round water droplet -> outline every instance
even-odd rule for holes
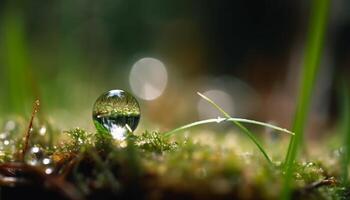
[[[37,146],[32,146],[27,152],[25,156],[25,163],[29,165],[36,166],[42,165],[42,162],[45,157],[45,155],[41,148]]]
[[[93,117],[94,123],[98,131],[110,133],[112,137],[116,140],[121,141],[125,140],[129,127],[133,132],[135,130],[139,122],[140,118],[140,108],[138,103],[136,99],[130,94],[122,90],[111,90],[101,95],[96,101],[93,108]]]
[[[27,152],[24,159],[25,163],[32,166],[38,167],[42,169],[44,173],[48,174],[52,174],[54,172],[55,166],[54,168],[54,163],[51,157],[46,154],[39,146],[32,146]]]

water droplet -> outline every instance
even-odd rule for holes
[[[45,157],[44,152],[37,146],[32,146],[28,151],[25,156],[25,163],[29,165],[36,166],[37,166],[41,165],[42,161]]]
[[[42,169],[44,173],[48,174],[52,174],[54,172],[55,166],[54,168],[54,163],[51,157],[47,155],[46,154],[39,146],[34,146],[30,148],[26,154],[24,160],[26,164],[33,166],[38,167]]]
[[[136,99],[130,94],[122,90],[111,90],[101,95],[96,101],[93,108],[93,117],[94,123],[98,131],[110,133],[112,137],[116,140],[121,141],[125,140],[128,129],[132,129],[129,131],[134,131],[139,123],[140,117],[140,108],[138,103]]]

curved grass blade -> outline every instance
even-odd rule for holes
[[[204,120],[198,121],[188,124],[185,125],[172,130],[164,133],[165,138],[166,137],[169,137],[173,135],[174,133],[185,130],[186,129],[201,125],[205,124],[214,123],[219,123],[228,121],[235,122],[239,122],[253,124],[262,126],[270,128],[275,130],[293,135],[294,135],[294,133],[289,131],[289,130],[276,126],[266,123],[253,120],[246,119],[240,118],[223,118],[217,117],[219,118],[215,118]]]
[[[260,143],[252,133],[247,128],[237,121],[232,121],[232,123],[236,126],[244,133],[248,136],[257,147],[269,163],[272,164],[272,161]],[[198,92],[197,93],[197,94],[214,106],[217,109],[227,118],[231,118],[231,116],[226,112],[218,105],[213,101],[209,98],[202,94]]]

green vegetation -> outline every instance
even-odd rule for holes
[[[134,198],[166,199],[186,196],[190,198],[201,199],[223,199],[227,198],[256,199],[256,195],[263,199],[277,199],[279,194],[283,180],[283,165],[276,161],[273,166],[263,160],[255,150],[250,153],[239,149],[251,149],[251,143],[245,137],[237,135],[232,139],[232,134],[213,135],[208,142],[208,135],[199,131],[191,132],[190,137],[178,134],[171,139],[163,133],[146,131],[139,135],[129,133],[126,146],[119,149],[111,138],[101,138],[102,134],[90,133],[82,129],[77,128],[64,132],[61,136],[63,142],[57,143],[53,149],[43,148],[43,152],[53,159],[57,169],[53,175],[46,175],[40,166],[32,166],[39,171],[34,172],[42,174],[41,179],[48,181],[55,177],[62,181],[62,185],[71,187],[70,192],[52,187],[50,181],[47,187],[54,194],[58,193],[69,199],[77,199],[98,197],[103,190],[104,197],[123,197],[135,195]],[[321,162],[303,162],[294,163],[294,178],[296,183],[293,189],[293,197],[300,199],[341,199],[344,189],[336,182],[338,175],[332,173],[331,167]],[[9,167],[4,160],[0,166],[1,171]],[[273,148],[279,148],[285,144],[281,143]],[[130,191],[139,191],[136,194]],[[206,142],[201,142],[204,137]],[[241,145],[232,145],[236,143]]]
[[[20,192],[24,187],[50,191],[49,195],[73,199],[124,198],[161,199],[324,199],[346,200],[350,198],[349,168],[350,160],[350,99],[349,88],[345,83],[341,92],[341,139],[331,136],[325,141],[321,138],[317,145],[309,146],[304,140],[309,108],[311,104],[314,85],[319,70],[330,4],[330,0],[313,0],[309,31],[306,39],[305,52],[292,131],[259,121],[232,117],[216,103],[199,92],[201,97],[222,113],[222,117],[194,122],[163,133],[158,131],[147,130],[138,135],[130,132],[138,125],[140,114],[139,106],[132,96],[124,101],[109,102],[108,98],[102,97],[101,102],[94,106],[93,117],[97,132],[90,132],[80,128],[61,131],[58,125],[44,118],[34,116],[39,109],[35,107],[29,123],[24,120],[27,102],[34,96],[41,97],[37,84],[43,77],[35,78],[35,70],[30,69],[32,54],[31,49],[38,49],[39,60],[43,62],[38,71],[46,69],[48,65],[43,58],[55,53],[60,55],[56,66],[62,67],[61,71],[54,72],[52,80],[49,72],[43,73],[47,77],[46,84],[41,84],[42,90],[54,91],[46,94],[46,104],[56,103],[53,107],[62,112],[60,116],[82,117],[68,108],[91,105],[90,97],[104,85],[96,84],[104,79],[113,84],[122,77],[128,72],[121,63],[125,58],[116,56],[118,51],[112,47],[107,39],[101,43],[106,45],[105,51],[113,51],[98,60],[94,56],[99,45],[90,43],[90,54],[79,50],[86,48],[73,43],[79,43],[68,29],[75,27],[78,37],[84,34],[79,32],[84,26],[70,19],[77,13],[77,21],[86,21],[68,4],[60,3],[62,12],[67,12],[57,19],[62,21],[61,27],[50,32],[51,36],[58,44],[60,50],[51,52],[42,47],[37,47],[35,41],[31,43],[26,41],[27,32],[25,18],[20,6],[8,2],[1,23],[1,39],[3,43],[0,47],[4,52],[1,82],[4,90],[1,112],[18,114],[11,119],[1,118],[4,122],[0,130],[0,193],[14,186]],[[114,140],[108,129],[95,118],[106,117],[113,118],[113,123],[119,120],[126,121],[125,116],[136,122],[128,131],[126,139],[121,141]],[[232,134],[233,130],[218,131],[214,134],[205,128],[197,129],[190,129],[201,125],[216,124],[222,125],[225,121],[231,123],[245,134]],[[245,126],[246,124],[262,126],[285,134],[279,138],[271,139],[269,135],[256,132]],[[342,147],[323,148],[317,152],[321,157],[313,155],[306,157],[298,156],[301,149],[328,147],[331,140],[341,143]],[[113,19],[122,17],[101,15],[100,8],[90,14],[95,21],[86,24],[88,31],[107,28],[103,26],[89,27],[99,22],[98,15]],[[173,24],[160,32],[173,32],[182,36],[172,28],[179,25]],[[98,78],[94,77],[89,73],[105,74],[109,75]],[[113,35],[117,39],[116,46],[120,45],[123,38]],[[30,153],[29,159],[37,159],[37,162],[27,162],[26,155]],[[94,41],[94,37],[87,35],[86,41]],[[101,32],[95,34],[105,38],[109,37]],[[104,64],[104,57],[114,57]],[[99,71],[99,66],[112,66]],[[77,73],[72,73],[73,66],[77,66]],[[69,98],[74,99],[75,105],[69,103]],[[63,36],[56,38],[61,30]],[[81,91],[87,84],[89,89]],[[138,55],[129,49],[131,55]],[[55,98],[60,95],[68,98]],[[134,44],[141,45],[137,39]],[[124,24],[133,24],[126,20]],[[283,147],[288,147],[286,154]],[[92,57],[84,61],[84,57]]]
[[[308,113],[311,101],[313,88],[316,77],[318,71],[322,53],[325,32],[327,23],[328,13],[330,2],[329,0],[314,0],[312,4],[312,8],[310,22],[309,33],[307,37],[307,41],[301,79],[296,111],[292,130],[296,135],[291,139],[285,162],[285,169],[286,173],[285,177],[284,188],[282,195],[282,199],[289,199],[290,195],[291,180],[293,172],[293,164],[296,160],[299,149],[303,143],[304,131],[307,121]]]
[[[287,130],[257,121],[235,118],[219,118],[195,122],[175,129],[165,133],[146,131],[139,135],[128,132],[126,141],[116,141],[106,132],[91,133],[79,128],[72,129],[63,133],[55,132],[56,129],[50,129],[50,135],[60,135],[52,147],[40,146],[43,155],[47,155],[54,164],[54,173],[47,174],[47,165],[34,165],[22,163],[16,165],[17,155],[21,153],[22,145],[32,141],[40,141],[41,134],[30,135],[23,140],[21,136],[10,139],[17,142],[11,144],[14,148],[2,149],[0,170],[13,170],[18,169],[33,176],[39,176],[40,180],[47,183],[46,188],[68,199],[81,199],[99,197],[113,198],[117,197],[124,198],[132,196],[136,198],[158,199],[179,198],[185,196],[196,199],[224,199],[228,198],[249,199],[256,199],[256,195],[263,199],[274,199],[278,198],[282,189],[284,168],[282,162],[262,162],[261,158],[255,151],[251,152],[243,149],[251,149],[251,143],[245,138],[238,135],[232,138],[230,133],[209,136],[201,131],[192,132],[190,137],[175,133],[197,125],[223,121],[251,123],[264,126],[293,135]],[[338,199],[347,198],[348,188],[338,183],[342,176],[332,170],[333,166],[321,161],[313,162],[293,162],[293,177],[294,183],[291,194],[294,199]],[[20,186],[21,177],[16,172],[0,178],[3,185],[11,184],[6,180],[16,180]],[[29,130],[38,130],[43,125],[34,120],[30,125]],[[11,131],[26,125],[14,121],[10,121],[12,127]],[[286,144],[282,141],[273,147],[279,149]],[[207,97],[203,96],[213,105],[221,108]],[[338,163],[342,162],[342,157],[338,156]],[[25,178],[27,182],[32,182],[31,178]],[[283,152],[280,152],[279,158],[283,158]],[[37,110],[35,106],[33,116]],[[56,178],[60,183],[55,182]],[[103,191],[103,195],[99,192]]]
[[[232,123],[236,126],[250,138],[251,140],[258,148],[269,163],[272,164],[272,161],[260,143],[252,133],[245,127],[239,122],[237,121],[232,121]],[[226,112],[218,105],[210,99],[209,98],[205,96],[200,93],[198,93],[200,96],[206,100],[216,108],[227,118],[231,118],[231,116]]]
[[[3,17],[2,21],[3,27],[1,36],[4,38],[0,38],[4,41],[3,48],[6,53],[4,57],[6,66],[4,70],[4,76],[1,77],[8,80],[6,85],[8,93],[8,96],[4,97],[9,101],[6,102],[8,106],[6,107],[8,112],[13,112],[19,114],[23,114],[27,111],[24,102],[29,99],[34,95],[33,89],[34,83],[32,79],[30,70],[28,70],[29,61],[25,37],[24,25],[22,19],[21,10],[15,6],[15,2],[8,5],[8,10],[4,13],[2,13]],[[11,107],[11,110],[7,109]]]

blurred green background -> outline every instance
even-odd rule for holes
[[[310,2],[299,0],[272,1],[268,0],[229,1],[191,0],[151,0],[147,1],[135,0],[108,0],[94,1],[90,0],[16,1],[0,1],[0,119],[3,120],[12,115],[29,116],[34,99],[41,99],[41,115],[52,120],[60,127],[66,129],[76,126],[92,128],[91,113],[92,105],[99,95],[108,90],[118,88],[128,90],[139,99],[142,111],[142,126],[157,129],[167,129],[186,122],[204,118],[215,117],[219,114],[196,95],[197,90],[216,100],[231,116],[253,118],[289,127],[293,116],[308,21]],[[350,2],[345,0],[332,1],[331,13],[321,70],[315,91],[309,131],[314,132],[324,131],[323,127],[330,127],[337,120],[337,79],[341,73],[347,80],[350,75],[349,71],[350,43]]]

